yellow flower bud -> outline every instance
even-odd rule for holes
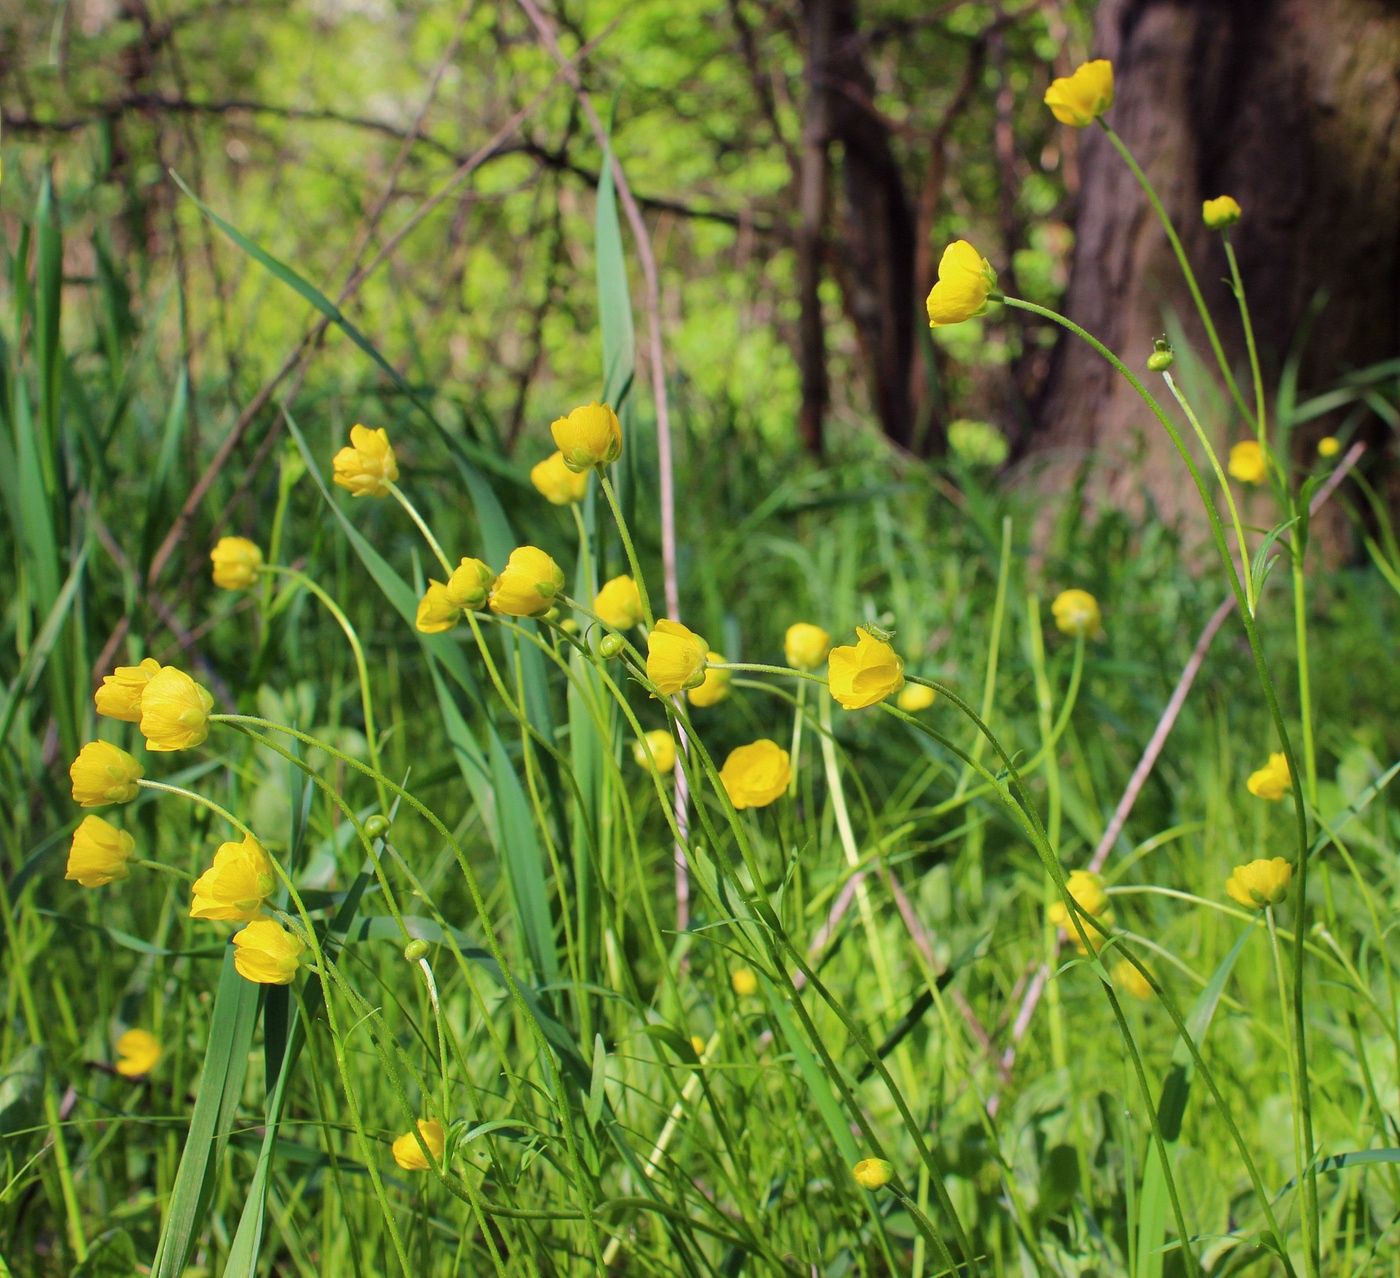
[[[562,452],[557,451],[531,468],[530,480],[536,488],[552,505],[563,506],[584,501],[587,493],[589,469],[578,471],[570,469],[566,463]]]
[[[512,551],[507,566],[496,579],[488,595],[490,609],[497,614],[518,617],[538,617],[549,611],[555,597],[564,587],[564,573],[550,556],[533,546],[524,546]]]
[[[118,829],[102,818],[90,814],[79,824],[74,834],[67,863],[65,879],[77,881],[81,886],[92,888],[104,886],[127,877],[129,872],[128,863],[135,850],[134,840],[130,834]]]
[[[1044,95],[1044,101],[1059,122],[1075,127],[1085,127],[1113,106],[1114,99],[1114,81],[1112,64],[1109,60],[1100,59],[1081,64],[1071,76],[1054,79]]]
[[[687,698],[691,705],[703,708],[715,705],[729,694],[732,672],[718,667],[723,665],[727,659],[721,654],[712,650],[707,655],[707,662],[704,677],[701,683],[687,692]]]
[[[785,634],[784,653],[787,664],[798,670],[813,671],[821,667],[826,661],[831,645],[831,637],[827,631],[811,623],[799,622],[789,627]]]
[[[663,774],[667,774],[673,771],[676,761],[676,745],[671,733],[663,728],[645,733],[646,747],[640,741],[633,744],[633,756],[637,765],[649,771],[655,766],[655,770]]]
[[[415,617],[415,627],[420,633],[433,634],[445,632],[455,626],[461,618],[462,609],[452,601],[447,586],[435,580],[430,580],[426,590],[418,605]]]
[[[103,677],[103,685],[95,692],[94,701],[97,714],[133,723],[139,722],[141,715],[141,699],[148,682],[162,667],[154,658],[146,658],[137,666],[117,667],[114,673]]]
[[[1319,440],[1317,447],[1318,455],[1324,459],[1336,456],[1340,450],[1341,446],[1340,442],[1336,437],[1328,435]]]
[[[705,679],[708,645],[704,639],[680,623],[663,618],[658,620],[655,627],[648,635],[647,675],[656,688],[658,696],[669,696],[698,685]]]
[[[637,584],[630,575],[621,575],[606,582],[595,597],[593,610],[604,623],[618,630],[624,630],[640,624],[644,619],[641,597]]]
[[[881,1189],[893,1179],[894,1169],[890,1161],[876,1158],[867,1158],[856,1163],[852,1170],[853,1177],[862,1188],[871,1191]]]
[[[1114,985],[1131,996],[1144,1001],[1150,999],[1154,992],[1151,984],[1133,964],[1124,958],[1114,965],[1111,974]]]
[[[1231,898],[1246,908],[1263,908],[1281,903],[1287,896],[1292,876],[1292,865],[1283,858],[1257,859],[1246,865],[1236,866],[1225,887]]]
[[[245,836],[241,842],[225,842],[217,849],[212,866],[194,883],[190,917],[198,919],[232,921],[250,921],[261,916],[264,901],[274,890],[276,879],[274,869],[262,845],[250,836]]]
[[[1062,591],[1052,603],[1051,610],[1057,627],[1061,632],[1074,637],[1085,636],[1099,639],[1103,634],[1100,608],[1096,599],[1086,591],[1077,588]]]
[[[159,1041],[150,1031],[139,1028],[130,1028],[118,1038],[115,1046],[118,1058],[115,1068],[120,1075],[134,1078],[149,1075],[164,1052]]]
[[[575,408],[567,416],[555,420],[551,426],[551,433],[567,467],[574,471],[584,471],[609,464],[617,459],[622,449],[622,434],[619,420],[609,405],[594,401],[587,405]]]
[[[920,684],[906,684],[898,696],[896,703],[899,708],[908,713],[917,713],[932,706],[936,700],[937,694],[935,690]]]
[[[874,637],[865,628],[857,628],[857,645],[834,647],[829,654],[829,686],[831,694],[846,710],[853,710],[873,705],[904,686],[903,662],[888,642]]]
[[[192,748],[203,743],[208,734],[208,718],[213,706],[213,699],[210,693],[187,674],[172,666],[164,666],[149,680],[141,699],[140,730],[146,739],[147,748],[154,752],[168,752]]]
[[[996,289],[997,277],[989,262],[967,240],[960,240],[948,245],[940,259],[937,282],[928,295],[926,306],[931,328],[959,323],[987,312],[989,295]]]
[[[759,986],[757,977],[750,968],[744,967],[734,971],[731,976],[731,985],[734,993],[740,997],[752,997],[758,993]]]
[[[261,918],[250,921],[233,937],[235,970],[245,979],[255,983],[287,985],[295,978],[305,946],[300,938],[288,932],[275,919]]]
[[[769,739],[760,739],[752,743],[736,748],[728,756],[720,772],[720,780],[735,809],[768,806],[786,792],[791,776],[790,758],[788,752]]]
[[[1252,773],[1247,780],[1247,789],[1253,796],[1272,801],[1280,801],[1292,788],[1291,776],[1286,756],[1282,753],[1275,752],[1270,754],[1269,762],[1262,768]]]
[[[223,589],[233,591],[247,589],[254,584],[264,561],[262,551],[253,541],[240,537],[222,537],[209,554],[213,565],[213,584]]]
[[[133,801],[139,792],[138,780],[143,776],[143,769],[132,755],[109,742],[96,741],[85,744],[69,768],[74,801],[86,808]]]
[[[400,1136],[392,1142],[391,1149],[395,1161],[400,1168],[411,1171],[428,1171],[431,1165],[424,1153],[423,1146],[427,1147],[434,1163],[441,1163],[445,1149],[445,1131],[438,1121],[430,1118],[417,1120],[417,1129],[422,1138],[422,1146],[412,1131]]]
[[[1203,202],[1203,219],[1207,227],[1212,230],[1222,230],[1239,222],[1242,216],[1242,208],[1231,196],[1223,195],[1212,199],[1208,199]]]
[[[399,474],[395,453],[383,428],[371,430],[357,423],[350,429],[351,444],[338,452],[333,460],[334,482],[349,491],[353,497],[383,497],[389,494],[388,483],[398,480]]]
[[[1267,464],[1264,451],[1257,441],[1249,440],[1238,443],[1231,448],[1227,469],[1230,476],[1244,483],[1258,485],[1265,483],[1268,475]]]
[[[490,589],[497,575],[482,560],[463,556],[451,574],[446,585],[447,599],[455,606],[465,611],[472,611],[482,608],[486,603]]]

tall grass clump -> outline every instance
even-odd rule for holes
[[[937,472],[850,438],[831,467],[755,451],[740,422],[666,393],[651,261],[640,244],[653,375],[644,398],[621,226],[633,206],[619,167],[607,165],[597,204],[600,378],[533,438],[533,467],[488,452],[395,367],[325,294],[208,209],[213,224],[371,360],[387,388],[277,406],[275,476],[194,554],[210,571],[183,613],[158,588],[190,391],[181,381],[162,420],[131,410],[120,325],[97,375],[60,345],[61,233],[48,187],[12,255],[0,476],[15,566],[4,726],[7,833],[1,1269],[14,1274],[1040,1274],[1361,1274],[1394,1272],[1400,1210],[1395,910],[1393,631],[1400,553],[1374,493],[1365,542],[1378,570],[1318,573],[1309,520],[1358,459],[1343,442],[1299,466],[1290,432],[1323,410],[1382,399],[1376,376],[1313,401],[1266,394],[1229,233],[1243,214],[1228,196],[1210,203],[1252,358],[1238,381],[1203,305],[1199,312],[1233,415],[1202,418],[1171,348],[1113,353],[1062,315],[999,292],[993,268],[966,239],[947,248],[927,310],[935,327],[1016,306],[1085,340],[1132,384],[1175,447],[1210,528],[1210,568],[1167,527],[1064,499],[1034,542],[1035,505],[988,479],[1002,442],[991,426],[964,422]],[[1068,127],[1104,127],[1159,213],[1156,196],[1111,128],[1112,67],[1099,61],[1054,84],[1046,102]]]

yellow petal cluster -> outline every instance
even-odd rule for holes
[[[163,1053],[163,1049],[158,1039],[149,1031],[139,1028],[130,1028],[117,1039],[115,1047],[118,1058],[114,1069],[123,1076],[135,1078],[145,1076],[151,1072]]]
[[[907,713],[917,713],[933,705],[937,696],[935,690],[922,684],[906,684],[899,694],[896,703],[899,708]]]
[[[857,644],[853,646],[837,646],[829,652],[829,687],[832,696],[848,711],[873,705],[904,686],[903,662],[887,641],[877,639],[864,628],[857,628]]]
[[[1112,106],[1114,101],[1114,78],[1111,61],[1100,59],[1081,64],[1071,76],[1054,79],[1044,95],[1044,101],[1059,122],[1075,127],[1086,127]]]
[[[1076,869],[1068,877],[1066,885],[1070,895],[1084,913],[1097,919],[1106,927],[1111,927],[1114,917],[1102,878],[1097,872]],[[1062,900],[1054,900],[1047,909],[1047,918],[1051,924],[1069,934],[1078,949],[1083,953],[1084,947],[1068,909]],[[1105,938],[1094,928],[1085,923],[1084,929],[1096,951]]]
[[[148,683],[161,669],[160,663],[152,658],[146,658],[137,666],[117,667],[113,674],[104,676],[102,686],[95,691],[94,700],[97,713],[106,717],[135,723],[140,721],[142,696]]]
[[[557,451],[531,468],[530,479],[534,486],[552,505],[564,506],[583,501],[587,493],[589,469],[575,470],[567,466],[562,452]]]
[[[1081,589],[1073,588],[1061,592],[1052,603],[1051,610],[1057,627],[1061,632],[1074,637],[1085,636],[1093,638],[1101,637],[1103,633],[1099,604],[1093,595]]]
[[[1114,965],[1111,974],[1114,986],[1135,998],[1146,1001],[1151,998],[1154,992],[1151,984],[1133,964],[1124,958]]]
[[[351,493],[352,497],[382,497],[390,494],[388,484],[397,480],[399,475],[395,453],[383,428],[371,430],[357,423],[350,429],[351,444],[338,452],[333,460],[334,482]]]
[[[575,408],[567,416],[555,420],[551,425],[551,433],[566,465],[573,471],[585,471],[610,464],[621,454],[623,440],[619,420],[609,405],[594,401],[587,405]]]
[[[940,259],[937,281],[928,296],[926,304],[929,323],[932,328],[960,323],[986,312],[990,294],[996,289],[997,277],[989,262],[967,240],[960,240],[948,245]]]
[[[431,579],[418,605],[415,617],[415,627],[420,633],[433,634],[445,632],[457,624],[463,611],[451,601],[446,584]]]
[[[687,692],[687,699],[692,705],[703,708],[716,704],[729,694],[732,672],[722,668],[727,659],[720,653],[712,650],[707,655],[707,663],[703,680],[700,684]]]
[[[757,977],[751,969],[744,967],[734,971],[731,976],[731,985],[734,993],[740,997],[752,997],[758,993],[759,986]]]
[[[95,741],[84,745],[70,767],[73,799],[81,806],[87,808],[133,801],[139,792],[138,780],[143,776],[143,769],[131,754],[106,741]]]
[[[644,619],[640,590],[632,577],[624,574],[611,579],[603,585],[595,597],[593,610],[604,623],[618,630],[628,629],[641,623]]]
[[[699,685],[705,679],[708,643],[681,623],[662,618],[648,635],[647,675],[659,696],[670,696]]]
[[[248,922],[260,917],[265,899],[273,892],[276,881],[274,869],[262,845],[249,835],[240,842],[225,842],[217,849],[212,866],[194,883],[190,917],[198,919]]]
[[[645,746],[639,741],[633,744],[633,756],[637,765],[649,771],[654,767],[657,772],[667,774],[673,771],[676,763],[676,746],[674,738],[669,731],[662,729],[645,732]]]
[[[227,536],[221,538],[210,553],[213,569],[212,576],[214,584],[222,589],[233,591],[247,589],[253,585],[264,562],[263,554],[257,544],[246,538]]]
[[[877,1190],[885,1186],[893,1179],[894,1171],[893,1165],[887,1160],[876,1158],[867,1158],[856,1163],[852,1170],[852,1174],[858,1185],[867,1190]]]
[[[1246,865],[1236,866],[1225,887],[1231,898],[1246,908],[1263,908],[1281,903],[1286,898],[1291,882],[1292,864],[1280,856],[1270,859],[1257,859]]]
[[[1242,208],[1231,196],[1223,195],[1212,199],[1208,199],[1203,202],[1203,221],[1210,230],[1222,230],[1239,222],[1242,216]]]
[[[796,669],[809,672],[820,668],[826,661],[831,645],[831,637],[829,633],[815,624],[800,622],[789,627],[785,633],[784,654],[788,665]]]
[[[192,748],[203,743],[208,734],[208,718],[213,706],[212,695],[188,675],[174,667],[163,666],[151,677],[141,696],[140,731],[146,739],[147,748],[154,752],[168,752]]]
[[[1270,754],[1269,763],[1251,774],[1246,782],[1248,791],[1256,797],[1272,801],[1280,801],[1291,790],[1292,784],[1287,758],[1283,753],[1275,752]]]
[[[129,872],[128,863],[136,849],[131,835],[113,826],[101,817],[89,815],[79,824],[74,834],[67,863],[65,879],[77,881],[81,886],[89,888],[101,887],[126,878]]]
[[[761,739],[737,748],[729,754],[720,772],[720,779],[731,802],[736,809],[764,807],[774,802],[787,790],[791,777],[790,758],[788,752],[769,739]]]
[[[422,633],[435,634],[449,630],[459,622],[463,612],[478,609],[485,605],[496,575],[482,560],[464,557],[445,583],[431,579],[417,609],[414,626]]]
[[[1258,485],[1265,483],[1268,475],[1266,459],[1263,448],[1256,440],[1248,440],[1236,444],[1231,448],[1227,468],[1229,475],[1243,483]]]
[[[425,1144],[434,1162],[441,1162],[445,1149],[445,1133],[439,1121],[430,1118],[417,1120],[417,1129],[422,1138],[422,1146],[413,1132],[403,1134],[392,1142],[391,1149],[395,1161],[401,1169],[413,1171],[424,1171],[430,1169],[430,1164],[424,1154],[423,1147]]]
[[[261,918],[249,922],[233,937],[235,970],[245,979],[255,983],[287,985],[295,978],[305,946],[300,938],[288,932],[275,919]]]
[[[498,614],[517,617],[540,617],[553,606],[554,598],[564,587],[564,572],[547,553],[533,546],[524,546],[512,551],[506,567],[496,579],[488,595],[489,609]]]

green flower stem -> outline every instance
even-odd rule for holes
[[[286,512],[291,492],[297,478],[305,472],[305,466],[298,455],[296,459],[297,472],[294,477],[288,458],[284,455],[279,471],[278,497],[273,519],[265,567],[277,564],[280,558],[282,536]],[[266,576],[261,583],[261,604],[260,613],[265,628],[271,607],[273,583],[271,576]]]
[[[1267,417],[1261,370],[1252,324],[1242,279],[1227,226],[1220,230],[1231,272],[1232,287],[1239,307],[1250,362],[1255,398],[1257,439],[1261,446],[1265,445],[1267,434]]]
[[[1194,274],[1178,235],[1155,190],[1121,138],[1100,116],[1098,122],[1115,148],[1126,163],[1151,203],[1166,233],[1189,289],[1220,369],[1235,402],[1247,422],[1253,425],[1256,421],[1246,404],[1231,371],[1211,316],[1202,296]]]
[[[178,868],[153,859],[136,858],[130,863],[142,868],[169,875],[178,878],[187,883],[193,883],[196,877],[188,872]]]
[[[1264,913],[1269,935],[1279,999],[1285,1042],[1289,1049],[1286,1053],[1291,1094],[1296,1183],[1301,1187],[1304,1183],[1304,1172],[1307,1165],[1312,1162],[1311,1147],[1304,1144],[1301,1119],[1302,1109],[1299,1078],[1296,1066],[1296,1057],[1291,1048],[1292,1043],[1291,1022],[1288,992],[1281,947],[1272,906],[1267,906]]]
[[[1003,519],[1001,552],[999,562],[997,586],[992,617],[987,666],[984,682],[980,723],[989,719],[993,708],[1011,563],[1011,520],[1008,516]],[[965,768],[954,791],[954,797],[964,794],[973,774]],[[973,760],[980,761],[985,739],[979,734],[974,741],[971,752]]]
[[[166,783],[153,781],[146,778],[140,778],[137,783],[143,789],[177,795],[202,806],[220,816],[242,834],[257,841],[257,837],[247,825],[216,802],[197,792]],[[212,721],[221,716],[210,716]]]
[[[1307,540],[1299,534],[1298,527],[1295,523],[1289,546],[1293,588],[1295,639],[1297,657],[1300,719],[1304,759],[1307,803],[1315,810],[1318,806],[1318,779],[1312,708],[1304,564]]]
[[[642,574],[631,535],[623,515],[612,483],[606,471],[600,468],[597,472],[601,488],[607,500],[620,536],[633,578],[639,593],[646,627],[650,632],[655,623],[644,578]]]
[[[1255,603],[1249,554],[1243,526],[1226,474],[1208,437],[1187,399],[1167,370],[1160,375],[1186,416],[1203,447],[1225,498],[1235,530],[1240,557],[1243,584],[1250,615],[1254,615]]]
[[[795,796],[800,768],[805,710],[805,702],[807,686],[806,682],[798,682],[797,695],[790,752],[791,764],[791,775],[788,788],[789,797]]]
[[[393,481],[385,480],[386,486],[417,527],[445,572],[449,577],[454,569],[432,532],[412,502]]]

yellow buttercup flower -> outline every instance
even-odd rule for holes
[[[465,611],[473,611],[481,608],[486,604],[490,589],[497,576],[482,560],[463,556],[451,574],[446,585],[447,598],[452,604]]]
[[[255,543],[246,538],[226,536],[221,538],[210,553],[213,569],[212,575],[214,584],[223,589],[233,591],[247,589],[253,585],[264,562],[262,551]]]
[[[641,623],[644,619],[641,597],[637,584],[631,576],[623,574],[606,582],[595,597],[593,610],[604,623],[618,630],[628,629]]]
[[[989,296],[996,288],[997,277],[989,262],[967,240],[960,240],[948,245],[940,259],[937,282],[929,293],[926,304],[930,327],[934,328],[963,322],[986,312]]]
[[[101,817],[89,815],[79,824],[74,834],[67,863],[65,879],[77,881],[81,886],[91,888],[100,887],[127,878],[129,871],[128,863],[136,849],[131,835],[113,826]]]
[[[115,1068],[118,1073],[126,1077],[143,1077],[151,1072],[163,1053],[163,1049],[158,1039],[149,1031],[139,1028],[130,1028],[117,1039],[115,1046],[118,1057]]]
[[[1225,887],[1231,898],[1246,908],[1263,908],[1281,903],[1287,896],[1292,876],[1292,864],[1280,856],[1270,859],[1257,859],[1246,865],[1236,866]]]
[[[904,686],[903,662],[888,642],[874,638],[865,628],[857,628],[858,640],[856,646],[837,646],[829,652],[829,688],[832,696],[848,711],[873,705]]]
[[[417,1128],[422,1137],[422,1146],[412,1132],[403,1134],[392,1142],[391,1150],[395,1161],[401,1169],[413,1171],[426,1171],[431,1166],[422,1149],[425,1144],[435,1163],[441,1163],[445,1149],[445,1131],[438,1121],[430,1118],[417,1120]]]
[[[116,803],[126,803],[134,800],[139,792],[138,780],[143,776],[143,769],[132,755],[109,742],[93,741],[82,748],[70,767],[73,799],[82,807],[98,807]]]
[[[212,866],[194,883],[190,917],[198,919],[247,922],[259,918],[265,900],[272,892],[276,883],[275,872],[265,850],[257,840],[245,835],[241,843],[225,842],[217,849]]]
[[[1133,964],[1124,958],[1114,965],[1111,974],[1114,985],[1133,997],[1144,1001],[1150,999],[1154,992],[1151,984]]]
[[[655,770],[663,774],[672,773],[676,762],[676,746],[674,738],[669,731],[662,729],[645,732],[646,747],[640,742],[633,742],[633,757],[638,766],[650,771],[654,763]]]
[[[1266,458],[1262,447],[1257,441],[1248,440],[1236,444],[1231,448],[1227,469],[1230,476],[1244,483],[1258,485],[1266,482],[1268,474]]]
[[[102,686],[95,691],[94,701],[97,714],[133,723],[140,721],[142,696],[149,681],[161,668],[160,663],[152,658],[146,658],[137,666],[117,667],[113,674],[104,676]]]
[[[333,460],[334,482],[349,491],[353,497],[382,497],[390,494],[388,484],[398,479],[399,473],[395,454],[384,428],[371,430],[357,423],[350,429],[351,444],[338,452]]]
[[[1275,752],[1270,754],[1269,762],[1262,768],[1252,773],[1247,780],[1247,789],[1253,796],[1272,801],[1280,801],[1291,790],[1292,784],[1287,758],[1283,753]]]
[[[530,472],[530,478],[535,487],[552,505],[563,506],[584,501],[587,493],[589,469],[573,470],[566,463],[562,452],[557,451],[550,456],[535,465]]]
[[[1085,127],[1113,106],[1114,99],[1114,81],[1112,64],[1109,60],[1100,59],[1081,64],[1071,76],[1054,79],[1044,95],[1044,101],[1059,122],[1075,127]]]
[[[1051,610],[1057,627],[1061,632],[1074,637],[1083,636],[1094,638],[1102,637],[1103,633],[1100,609],[1096,598],[1086,591],[1076,588],[1062,591],[1052,603]]]
[[[1107,927],[1111,927],[1114,919],[1102,877],[1096,872],[1085,870],[1075,870],[1068,876],[1066,885],[1070,895],[1084,913],[1097,919]],[[1057,899],[1047,907],[1047,918],[1052,925],[1068,933],[1078,949],[1084,953],[1084,947],[1069,911],[1063,901]],[[1084,929],[1096,952],[1105,939],[1093,926],[1085,924]]]
[[[777,800],[787,790],[791,776],[790,758],[788,752],[769,739],[760,739],[752,743],[737,748],[728,755],[719,775],[728,797],[736,809],[767,806]]]
[[[538,617],[549,611],[557,594],[564,588],[564,572],[549,555],[533,546],[524,546],[512,551],[506,567],[496,579],[488,595],[490,610],[498,614],[517,617]]]
[[[681,623],[662,618],[658,620],[654,628],[648,635],[647,675],[660,696],[670,696],[699,685],[705,679],[708,643]]]
[[[569,469],[580,472],[612,463],[621,453],[623,440],[619,420],[609,405],[594,401],[587,405],[575,408],[567,416],[555,420],[551,426],[552,436]]]
[[[454,627],[461,618],[462,609],[451,601],[446,584],[430,579],[424,595],[420,600],[415,614],[415,627],[420,632],[428,634],[442,633]]]
[[[687,699],[692,705],[703,708],[716,704],[729,694],[732,672],[726,669],[718,668],[726,662],[726,657],[712,649],[707,656],[707,664],[703,680],[700,684],[687,692]]]
[[[758,993],[759,986],[757,977],[751,969],[744,967],[734,971],[731,976],[731,985],[734,993],[740,997],[752,997]]]
[[[164,666],[149,680],[141,699],[140,731],[146,739],[147,748],[154,752],[168,752],[192,748],[204,742],[208,734],[208,718],[213,706],[212,695],[187,674],[174,667]]]
[[[1330,458],[1337,455],[1341,447],[1340,441],[1334,436],[1329,435],[1319,440],[1317,447],[1318,455],[1323,458]]]
[[[1212,199],[1208,199],[1203,202],[1203,219],[1207,227],[1212,230],[1222,230],[1239,222],[1242,216],[1242,208],[1231,196],[1223,195]]]
[[[856,1163],[852,1170],[852,1174],[857,1183],[864,1189],[873,1191],[882,1188],[893,1179],[894,1171],[893,1165],[887,1160],[876,1158],[867,1158]]]
[[[785,634],[784,653],[788,665],[803,671],[813,671],[825,664],[831,645],[831,636],[822,628],[811,623],[799,622],[789,627]]]
[[[285,985],[291,983],[296,976],[305,947],[300,938],[288,932],[275,919],[259,918],[251,921],[232,938],[235,949],[234,961],[237,972],[245,979],[255,983]]]
[[[936,700],[937,694],[935,690],[920,684],[906,684],[898,696],[896,703],[899,708],[908,713],[917,713],[932,706]]]

